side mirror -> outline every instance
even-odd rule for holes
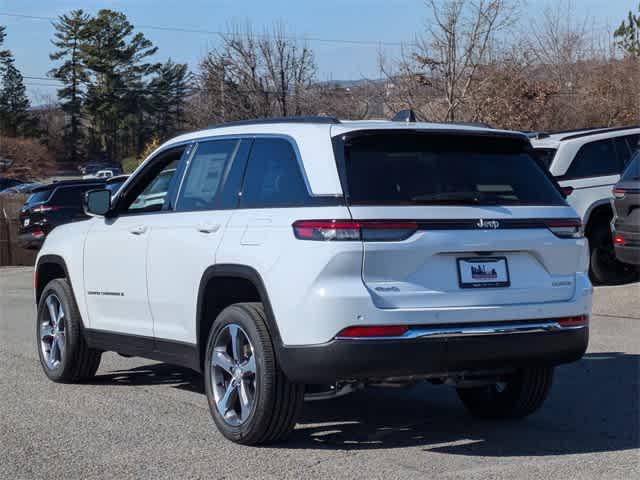
[[[86,215],[93,216],[105,216],[110,211],[111,205],[111,191],[107,189],[96,189],[85,192],[83,199],[83,208]]]

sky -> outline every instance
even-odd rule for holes
[[[399,43],[413,40],[429,20],[424,0],[165,0],[0,0],[0,25],[6,25],[5,48],[12,50],[18,67],[24,75],[29,95],[34,103],[40,103],[44,95],[56,93],[55,81],[41,80],[54,65],[47,57],[53,48],[50,42],[53,32],[50,20],[8,16],[3,14],[14,14],[39,17],[54,17],[80,7],[91,14],[104,7],[120,11],[158,47],[157,60],[163,61],[170,57],[174,62],[186,62],[194,70],[207,51],[219,43],[215,33],[192,33],[150,29],[144,26],[172,27],[191,30],[224,31],[231,22],[244,23],[248,21],[259,31],[277,21],[283,21],[292,35],[308,38],[316,56],[320,80],[348,80],[366,78],[379,78],[378,54],[381,50],[389,57],[397,56],[400,50]],[[600,28],[615,28],[626,16],[629,10],[638,10],[638,0],[572,0],[577,15],[594,21]],[[527,20],[540,21],[543,9],[558,5],[558,0],[522,0],[524,4],[522,11]],[[326,40],[346,40],[366,43],[333,42]]]

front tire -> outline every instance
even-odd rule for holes
[[[88,347],[82,333],[82,321],[69,283],[64,279],[54,279],[45,286],[38,305],[36,331],[39,356],[41,365],[48,378],[55,382],[68,383],[76,383],[86,381],[95,375],[101,360],[101,352]]]
[[[519,370],[506,378],[504,382],[487,386],[457,389],[458,396],[467,409],[476,417],[490,419],[518,419],[529,415],[540,408],[548,395],[552,384],[553,374],[553,367],[540,367]]]
[[[213,324],[208,338],[204,369],[205,375],[205,389],[212,417],[220,432],[228,439],[239,444],[252,445],[277,442],[287,437],[294,428],[297,415],[303,402],[304,386],[290,382],[279,367],[271,338],[266,325],[264,307],[259,303],[239,303],[226,308],[218,316]]]

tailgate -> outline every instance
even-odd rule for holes
[[[581,271],[586,243],[584,239],[558,238],[545,224],[552,223],[555,216],[559,221],[572,214],[571,208],[548,208],[546,219],[535,219],[529,216],[533,212],[528,208],[515,207],[499,213],[491,210],[469,207],[454,208],[454,212],[445,212],[449,207],[421,208],[423,213],[406,211],[414,209],[402,208],[394,212],[392,208],[351,207],[352,215],[358,219],[372,219],[382,214],[387,218],[417,218],[418,230],[408,239],[397,242],[364,242],[363,280],[379,308],[433,308],[507,305],[564,301],[573,298],[575,283],[575,272]],[[480,228],[480,218],[486,224],[499,227]],[[455,220],[442,217],[455,214]],[[477,269],[474,276],[469,264]],[[477,271],[486,266],[486,271]]]
[[[361,223],[364,252],[362,278],[376,305],[382,308],[416,309],[497,306],[565,301],[573,298],[576,272],[584,270],[586,245],[575,210],[568,205],[548,172],[533,159],[529,142],[524,136],[508,132],[463,130],[443,132],[426,130],[364,131],[334,138],[334,149],[352,219]]]

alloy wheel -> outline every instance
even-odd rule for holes
[[[66,322],[65,313],[62,304],[57,296],[53,293],[48,295],[45,301],[46,309],[39,324],[39,334],[41,350],[48,370],[52,370],[59,366],[63,359],[66,346]]]
[[[210,360],[211,364],[211,383],[216,407],[219,413],[228,424],[235,426],[242,424],[248,419],[254,409],[256,393],[257,372],[253,346],[246,332],[239,326],[235,324],[227,324],[216,336]]]

